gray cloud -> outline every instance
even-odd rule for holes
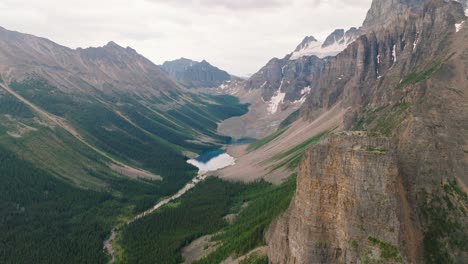
[[[195,6],[209,8],[213,8],[220,7],[228,9],[239,10],[251,10],[273,8],[278,8],[288,6],[296,6],[300,5],[305,6],[308,8],[313,7],[324,4],[336,6],[351,6],[355,7],[360,6],[368,6],[370,1],[368,0],[233,0],[172,0],[168,3],[186,6]],[[151,2],[158,3],[167,2],[163,0],[146,0]]]
[[[186,57],[198,60],[204,59],[234,74],[242,75],[255,72],[273,57],[281,57],[293,50],[305,35],[313,35],[321,40],[336,28],[347,28],[361,24],[372,0],[236,0],[183,0],[66,0],[1,0],[0,5],[0,26],[10,29],[45,37],[64,45],[74,48],[78,47],[101,46],[112,40],[123,46],[130,46],[156,63],[181,57]]]
[[[172,0],[171,3],[179,4],[184,5],[190,5],[206,7],[223,7],[223,8],[239,10],[246,9],[257,9],[277,7],[287,5],[288,1],[282,0],[222,0]],[[153,2],[162,2],[159,0],[147,0]]]

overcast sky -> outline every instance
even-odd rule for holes
[[[312,35],[322,40],[336,28],[348,28],[354,26],[360,26],[372,0],[0,0],[0,25],[8,29],[45,37],[63,45],[73,48],[95,46],[102,46],[112,40],[123,46],[130,46],[157,64],[182,57],[198,60],[205,59],[211,63],[234,74],[243,76],[254,73],[273,57],[282,57],[293,50],[306,35]]]

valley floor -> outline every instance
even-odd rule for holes
[[[233,181],[253,182],[260,179],[263,179],[276,184],[281,183],[289,172],[288,168],[283,168],[274,169],[278,161],[273,160],[275,155],[286,152],[292,148],[323,132],[330,131],[337,129],[341,126],[344,115],[347,110],[342,108],[340,102],[331,109],[321,114],[318,118],[311,122],[300,120],[296,122],[282,134],[257,149],[249,150],[249,145],[231,146],[228,147],[228,152],[236,158],[236,164],[221,170],[216,174],[222,179]]]

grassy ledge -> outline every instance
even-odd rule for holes
[[[284,128],[279,130],[278,130],[272,134],[251,144],[249,145],[248,150],[249,151],[253,151],[259,149],[277,138],[283,134],[287,129],[288,128]]]
[[[435,62],[430,66],[430,67],[425,70],[421,72],[417,72],[407,75],[405,79],[400,83],[399,88],[401,88],[411,84],[416,84],[426,80],[430,78],[433,74],[439,70],[443,63],[443,61],[439,60]]]
[[[330,131],[326,131],[318,134],[314,136],[300,144],[284,152],[278,154],[273,157],[269,162],[276,162],[272,169],[274,171],[279,169],[285,167],[289,169],[293,169],[297,168],[303,157],[306,150],[312,145],[317,143],[324,137],[330,133]]]

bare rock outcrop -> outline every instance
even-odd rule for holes
[[[308,151],[301,165],[297,183],[297,189],[295,197],[287,212],[273,223],[267,235],[269,260],[273,263],[355,263],[365,258],[378,260],[386,258],[390,261],[398,261],[402,259],[395,246],[400,244],[399,238],[400,224],[400,208],[399,194],[401,188],[396,156],[393,145],[388,138],[369,137],[360,133],[349,133],[341,135],[333,135]],[[389,257],[379,244],[385,245],[395,250]]]

